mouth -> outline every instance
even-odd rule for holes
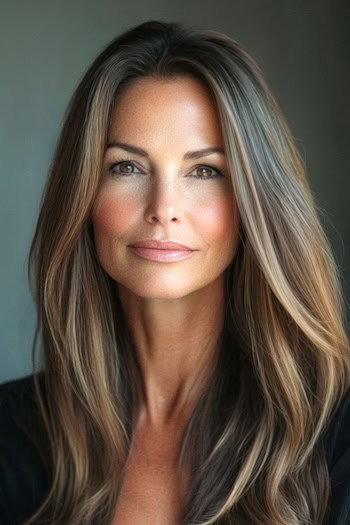
[[[151,249],[161,250],[184,251],[193,251],[191,248],[175,241],[165,240],[160,240],[150,239],[148,240],[138,241],[129,246],[131,247]]]
[[[161,262],[175,262],[189,257],[196,251],[182,244],[172,241],[145,240],[134,243],[128,247],[135,255],[147,260]]]

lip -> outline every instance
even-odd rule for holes
[[[173,241],[144,240],[136,242],[129,246],[130,250],[140,257],[151,261],[164,262],[173,262],[181,260],[191,256],[194,251],[195,251],[184,245]]]
[[[150,239],[148,240],[138,241],[129,246],[131,247],[140,248],[153,249],[160,250],[193,251],[191,248],[177,242],[168,240],[158,240]]]

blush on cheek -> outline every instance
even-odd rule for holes
[[[128,201],[124,199],[119,199],[112,195],[104,195],[99,198],[96,204],[92,219],[95,228],[105,233],[117,234],[119,231],[123,231],[128,221],[128,217],[130,213],[130,207]]]
[[[235,233],[236,229],[236,216],[234,207],[232,203],[225,200],[220,200],[208,206],[199,207],[198,219],[203,225],[203,231],[206,231],[213,239],[213,240],[222,238],[228,240],[226,239]]]

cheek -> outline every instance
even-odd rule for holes
[[[98,197],[95,204],[92,215],[92,220],[95,233],[95,238],[99,236],[104,236],[117,235],[125,230],[130,222],[132,215],[133,207],[133,203],[132,199],[128,199],[113,192],[103,192]]]
[[[215,243],[222,246],[232,247],[236,244],[237,232],[238,234],[237,213],[236,208],[234,204],[233,197],[229,198],[226,194],[213,199],[208,199],[208,201],[196,207],[196,221],[202,233],[203,238],[209,243]]]

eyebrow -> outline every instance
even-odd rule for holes
[[[149,158],[149,155],[147,151],[139,147],[124,143],[120,142],[112,142],[107,144],[107,149],[112,148],[120,148],[124,150],[144,157]],[[203,149],[195,151],[185,153],[183,157],[184,160],[189,159],[194,159],[211,154],[216,153],[224,154],[224,149],[216,147],[208,147]]]

